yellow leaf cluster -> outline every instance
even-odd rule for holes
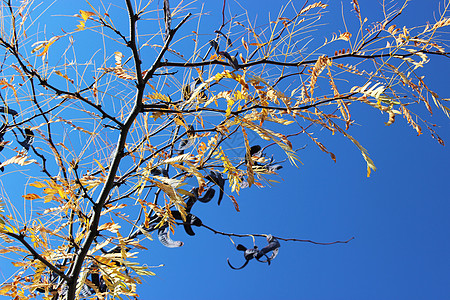
[[[9,233],[7,232],[17,234],[18,232],[17,228],[14,226],[10,224],[7,225],[3,219],[1,219],[0,224],[0,232]]]
[[[98,268],[103,278],[108,289],[108,292],[111,297],[120,297],[120,295],[123,295],[131,297],[136,297],[136,285],[142,282],[139,278],[133,277],[127,273],[126,269],[134,267],[134,263],[132,263],[123,258],[122,257],[121,253],[112,253],[101,256],[95,256],[95,259],[98,263]],[[127,253],[125,254],[129,257],[133,254]]]
[[[49,47],[54,43],[62,37],[60,36],[55,36],[50,39],[50,40],[36,42],[31,46],[34,47],[31,53],[34,53],[42,49],[42,52],[37,56],[42,57],[40,56],[45,57],[48,53]]]
[[[81,178],[80,178],[79,182],[88,190],[90,190],[96,187],[105,181],[104,178],[100,177],[97,177],[89,175],[86,175]]]
[[[122,66],[122,62],[123,54],[120,52],[115,52],[115,67],[105,68],[100,68],[106,72],[112,72],[118,77],[122,79],[129,80],[136,80],[136,76],[134,74],[132,75],[125,71]]]
[[[314,8],[315,8],[319,7],[324,9],[325,8],[329,5],[325,4],[324,4],[320,1],[318,2],[317,2],[307,6],[301,10],[299,14],[300,14],[300,15],[305,13]]]
[[[386,89],[386,87],[377,82],[372,86],[369,88],[371,84],[371,82],[367,82],[364,86],[360,87],[354,86],[351,90],[352,93],[361,93],[367,96],[373,97],[374,98],[378,100],[379,99],[381,95]]]
[[[11,78],[11,82],[9,82],[5,79],[1,79],[3,80],[0,80],[0,83],[1,89],[11,88],[13,91],[14,95],[16,99],[17,102],[18,100],[17,93],[15,87],[11,84],[12,80]]]
[[[7,160],[0,164],[0,168],[12,164],[16,164],[22,166],[28,165],[37,161],[33,159],[29,159],[30,157],[31,156],[21,155],[23,154],[19,154]]]
[[[85,29],[85,24],[88,18],[95,15],[95,13],[87,11],[80,10],[80,16],[82,20],[80,22],[77,26],[77,30],[79,30],[80,31]]]
[[[152,93],[145,96],[143,100],[144,102],[150,100],[161,100],[165,102],[170,102],[170,98],[166,95],[160,94],[162,93],[154,92],[156,93]]]
[[[338,38],[338,39],[346,41],[350,41],[350,39],[352,35],[350,32],[343,32],[345,33],[341,33]]]
[[[114,233],[118,233],[118,231],[121,227],[120,225],[113,222],[110,222],[103,224],[98,227],[98,231],[106,230],[111,232]]]
[[[235,192],[239,193],[241,181],[242,181],[240,171],[233,165],[229,159],[225,154],[221,148],[216,156],[216,158],[222,159],[221,160],[224,168],[223,173],[227,173],[228,178],[230,187],[232,192],[237,191]]]
[[[149,179],[149,181],[156,185],[159,188],[170,198],[170,201],[169,206],[174,205],[180,213],[183,220],[186,220],[186,209],[185,211],[186,204],[183,199],[176,191],[174,187],[168,184],[151,179]]]
[[[311,72],[310,87],[310,93],[311,97],[313,96],[314,88],[318,78],[321,73],[327,66],[331,66],[332,64],[332,60],[325,55],[321,55],[317,60]]]
[[[416,130],[417,134],[417,135],[421,135],[422,133],[421,127],[415,122],[411,115],[410,111],[403,105],[401,107],[401,111],[403,115],[406,119],[409,124]]]
[[[193,164],[187,161],[186,160],[186,165],[187,163],[188,167],[182,165],[176,164],[173,166],[184,171],[195,176],[198,182],[199,187],[198,190],[199,196],[203,191],[206,184],[203,176]]]
[[[434,30],[445,26],[450,26],[450,18],[446,17],[448,18],[443,18],[434,24],[433,27]]]
[[[21,196],[26,200],[34,200],[42,198],[38,195],[33,193],[31,193]]]
[[[47,195],[45,196],[44,197],[44,202],[49,202],[53,200],[58,200],[59,195],[59,199],[63,199],[67,200],[70,196],[66,193],[67,189],[66,187],[55,182],[47,180],[44,180],[46,184],[37,181],[28,185],[38,188],[43,188],[43,192]]]

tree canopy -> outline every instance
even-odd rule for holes
[[[138,297],[140,283],[157,272],[142,259],[157,241],[169,248],[182,247],[185,241],[174,240],[174,234],[183,231],[190,237],[207,230],[232,240],[236,252],[227,264],[234,271],[256,263],[273,264],[285,240],[325,245],[348,243],[352,237],[325,242],[292,237],[302,233],[290,226],[289,236],[276,232],[259,233],[242,228],[240,233],[229,233],[226,228],[214,228],[207,213],[231,204],[236,212],[241,211],[239,194],[249,189],[276,187],[286,168],[302,168],[302,151],[321,151],[335,163],[339,158],[328,145],[331,136],[339,136],[359,151],[367,178],[377,169],[368,149],[351,132],[368,109],[378,112],[376,121],[388,126],[403,122],[417,135],[426,134],[444,146],[437,127],[430,119],[434,113],[449,116],[448,98],[434,91],[426,76],[427,64],[436,60],[448,63],[449,2],[443,2],[434,19],[425,24],[404,25],[396,23],[408,10],[407,2],[382,3],[372,19],[365,14],[356,0],[342,6],[341,24],[326,26],[328,10],[337,8],[321,1],[298,3],[286,0],[279,13],[254,20],[243,4],[220,1],[214,23],[200,2],[168,1],[125,1],[113,4],[94,1],[79,4],[79,8],[65,8],[64,13],[34,1],[2,1],[0,105],[1,122],[0,135],[2,193],[0,223],[1,253],[12,259],[17,272],[0,287],[0,294],[16,299],[61,299]],[[276,211],[289,209],[289,199],[279,199],[277,203],[266,203]]]

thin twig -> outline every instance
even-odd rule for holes
[[[275,238],[279,240],[288,241],[301,242],[305,242],[320,245],[330,245],[344,243],[344,244],[349,242],[354,239],[355,239],[355,237],[351,237],[350,239],[343,241],[337,240],[339,241],[329,242],[319,242],[307,239],[287,238],[280,237],[276,236],[272,236]],[[216,234],[218,234],[231,237],[262,237],[267,237],[267,234],[243,234],[227,233],[216,230],[204,224],[200,225]]]

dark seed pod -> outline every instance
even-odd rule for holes
[[[205,178],[207,179],[218,186],[219,188],[219,194],[218,205],[220,205],[222,199],[224,194],[224,190],[225,180],[220,172],[213,170],[214,171],[210,171],[210,174]]]
[[[25,151],[28,151],[31,145],[33,144],[34,140],[34,133],[28,128],[27,127],[24,131],[26,136],[24,141],[18,141],[21,146],[22,146]]]
[[[183,246],[183,242],[179,241],[174,241],[170,238],[169,233],[170,233],[169,226],[166,224],[163,225],[163,226],[158,229],[158,238],[161,243],[162,244],[167,247],[170,248],[174,248]]]
[[[216,53],[220,52],[219,51],[219,47],[218,43],[214,40],[210,40],[209,44],[212,46]]]
[[[7,107],[0,106],[0,113],[6,113],[11,115],[14,116],[18,115],[18,112],[14,110]]]
[[[207,188],[204,196],[203,197],[196,199],[199,201],[203,203],[209,203],[207,202],[211,201],[215,194],[215,190],[211,188]]]

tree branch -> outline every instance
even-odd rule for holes
[[[272,236],[275,238],[279,240],[287,241],[304,242],[320,245],[330,245],[344,243],[344,244],[349,242],[355,238],[353,236],[349,239],[344,241],[324,242],[318,242],[311,240],[307,239],[287,238],[280,237],[276,236]],[[201,225],[201,226],[217,234],[232,237],[267,237],[267,234],[243,234],[227,233],[216,230],[204,224]],[[181,226],[184,223],[180,223]]]
[[[284,62],[276,61],[265,58],[254,61],[242,64],[238,64],[239,68],[245,68],[257,65],[273,65],[289,67],[297,67],[316,63],[318,59],[304,60],[293,62]],[[229,66],[228,62],[223,61],[216,59],[211,60],[198,62],[162,62],[160,66],[173,67],[183,67],[188,68],[204,66],[211,65],[218,65]],[[379,54],[367,55],[351,53],[345,54],[332,56],[328,57],[335,60],[346,58],[362,58],[366,59],[383,58],[392,57],[394,54]],[[425,50],[421,50],[411,53],[395,54],[395,57],[404,58],[412,56],[419,52],[427,54],[444,56],[447,57],[450,55],[450,52],[429,51]]]
[[[41,256],[41,255],[37,253],[35,249],[26,241],[24,236],[20,234],[17,234],[3,231],[3,233],[17,240],[23,244],[32,255],[34,258],[39,260],[40,261],[59,276],[68,282],[70,281],[70,278],[60,270],[48,261]]]

